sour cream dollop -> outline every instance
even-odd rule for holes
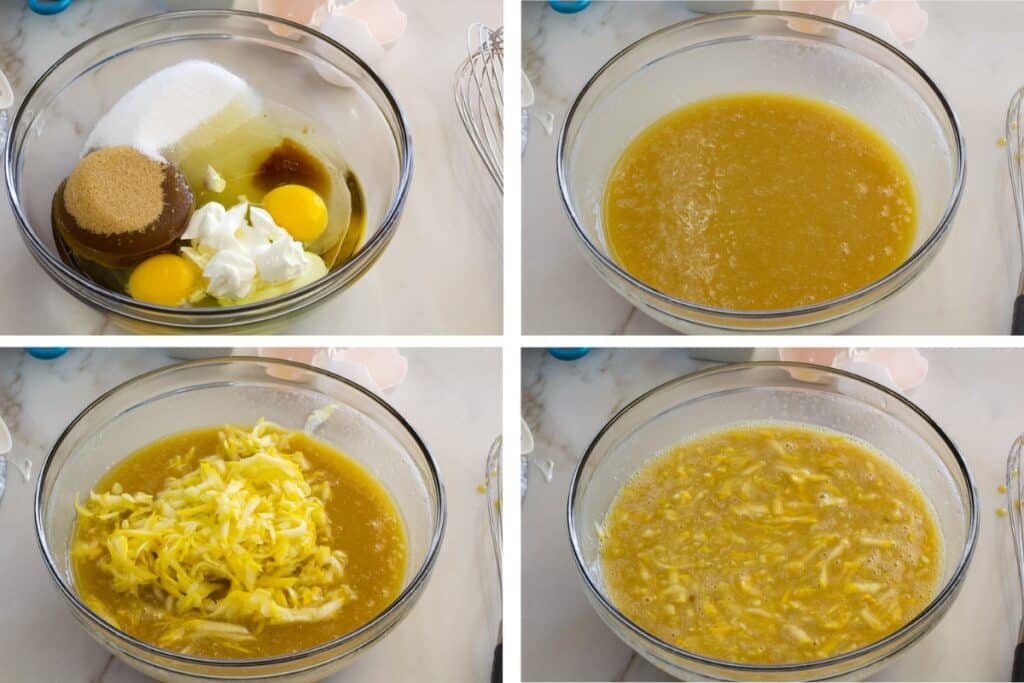
[[[217,202],[207,203],[194,213],[183,236],[191,245],[182,249],[182,253],[198,265],[207,281],[206,291],[215,298],[235,301],[268,298],[326,275],[326,266],[318,256],[308,252],[285,230],[276,224],[268,212],[243,201],[229,209]]]

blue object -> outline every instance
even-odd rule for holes
[[[589,348],[581,347],[579,348],[550,348],[549,351],[550,355],[559,360],[564,361],[571,361],[580,359],[589,353],[591,349]]]
[[[556,11],[566,14],[570,14],[578,12],[586,8],[591,4],[591,0],[550,0],[550,6]]]
[[[70,6],[72,0],[28,0],[28,7],[33,11],[42,15],[53,15],[62,12]]]
[[[35,358],[45,360],[51,360],[59,357],[65,354],[69,349],[65,347],[47,347],[45,348],[28,348],[27,351],[29,355]]]

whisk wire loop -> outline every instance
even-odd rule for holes
[[[454,88],[455,101],[461,119],[472,144],[482,160],[486,169],[500,190],[503,190],[502,152],[503,148],[503,28],[493,30],[483,24],[473,24],[466,35],[469,54],[457,70]]]
[[[1017,566],[1018,574],[1022,589],[1022,598],[1024,598],[1024,529],[1022,503],[1024,499],[1024,479],[1021,472],[1021,460],[1024,449],[1024,433],[1016,438],[1010,450],[1006,472],[1007,507]],[[1022,614],[1019,642],[1024,642],[1024,614]]]
[[[1024,173],[1022,169],[1024,150],[1024,112],[1022,108],[1024,104],[1024,88],[1017,90],[1011,99],[1007,112],[1005,138],[1007,143],[1008,163],[1015,206],[1015,212],[1020,235],[1019,244],[1021,255],[1022,270],[1017,294],[1024,294]]]

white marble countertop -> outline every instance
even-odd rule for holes
[[[495,569],[486,517],[486,502],[476,487],[482,482],[488,449],[501,427],[500,351],[491,349],[405,350],[410,370],[404,383],[383,395],[408,420],[433,452],[444,480],[448,499],[448,525],[444,543],[428,587],[410,614],[388,636],[330,681],[397,681],[430,680],[472,683],[489,679],[498,619]],[[34,480],[28,485],[11,465],[7,490],[0,505],[0,680],[46,683],[135,683],[146,679],[113,657],[81,629],[48,577],[35,542],[32,502]],[[30,457],[37,472],[45,454],[64,427],[94,398],[124,380],[141,372],[173,362],[163,350],[75,350],[55,361],[36,361],[20,350],[0,350],[0,413],[14,432],[14,460]]]
[[[1024,2],[924,2],[930,18],[927,32],[907,53],[930,74],[949,99],[960,120],[967,145],[968,173],[966,190],[950,235],[938,257],[913,284],[850,332],[866,334],[1007,334],[1019,271],[1019,254],[1006,166],[1006,150],[995,143],[1003,134],[1006,107],[1013,92],[1024,82],[1024,66],[1018,33],[1024,22]],[[555,172],[556,135],[575,96],[593,73],[620,49],[656,29],[693,16],[679,3],[596,3],[577,15],[557,15],[546,3],[530,2],[523,7],[523,65],[537,92],[529,141],[523,160],[523,330],[529,334],[602,334],[621,333],[662,334],[669,330],[637,311],[606,284],[584,259],[559,197]],[[554,132],[549,134],[540,123],[546,115],[554,115]],[[757,7],[775,7],[778,3],[759,1]]]
[[[546,484],[537,467],[531,467],[530,482],[523,506],[523,630],[523,679],[529,681],[624,681],[669,680],[665,675],[634,653],[606,627],[588,603],[571,557],[564,516],[571,471],[596,433],[614,413],[643,392],[667,380],[709,364],[692,360],[685,350],[596,350],[578,362],[558,362],[543,351],[529,350],[523,356],[523,411],[536,439],[535,458],[551,458],[555,463],[553,480]],[[1006,498],[996,490],[1004,478],[1006,454],[1015,436],[1024,428],[1024,405],[1017,387],[1006,379],[1024,374],[1024,350],[924,350],[931,366],[927,380],[910,397],[952,437],[971,466],[980,496],[981,528],[978,545],[961,593],[939,625],[902,658],[876,675],[877,680],[1008,680],[1018,626],[1020,598],[1008,521],[995,514]],[[774,351],[760,350],[757,358],[775,357]]]
[[[400,226],[380,261],[356,284],[286,330],[291,334],[497,334],[501,332],[501,198],[464,133],[452,96],[455,69],[466,55],[466,29],[477,20],[495,26],[502,24],[500,0],[446,0],[442,3],[401,2],[409,17],[407,32],[379,66],[379,72],[405,110],[414,142],[414,171],[411,189]],[[52,18],[31,13],[23,0],[0,1],[0,67],[9,79],[19,100],[51,63],[81,41],[125,21],[162,12],[182,3],[171,0],[75,0],[69,10]],[[0,334],[91,334],[121,331],[52,282],[23,245],[6,197],[0,202],[0,253],[7,255],[0,270],[0,291],[34,293],[30,296],[0,297]],[[191,0],[189,6],[204,6],[205,0]]]

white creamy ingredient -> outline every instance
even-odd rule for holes
[[[187,60],[162,70],[145,79],[129,91],[100,119],[85,143],[83,154],[95,149],[128,144],[157,161],[166,161],[163,152],[178,143],[199,126],[229,111],[256,114],[262,109],[261,98],[247,82],[217,64],[201,60]]]
[[[204,184],[207,190],[217,193],[223,192],[227,185],[226,181],[212,165],[208,165],[205,173]]]
[[[183,248],[182,253],[198,265],[209,282],[207,292],[216,298],[245,299],[262,283],[273,285],[295,279],[306,271],[315,255],[305,252],[301,243],[294,240],[288,232],[275,224],[269,212],[242,202],[229,209],[217,202],[210,202],[194,212],[182,239],[191,240],[191,246]]]

